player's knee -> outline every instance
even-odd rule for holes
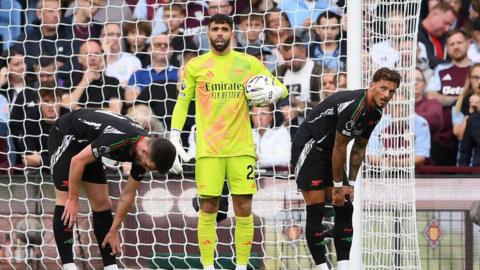
[[[219,208],[219,198],[217,197],[200,197],[200,208],[202,212],[209,213],[217,213]]]
[[[245,217],[250,216],[252,212],[252,201],[251,196],[233,196],[233,201],[234,211],[236,216]]]
[[[92,211],[99,212],[105,211],[111,209],[112,207],[110,199],[107,197],[97,197],[99,198],[91,199],[89,200],[92,210]]]

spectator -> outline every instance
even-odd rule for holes
[[[99,38],[102,28],[102,24],[98,22],[93,19],[93,15],[97,13],[105,5],[104,0],[76,0],[77,5],[73,8],[73,13],[67,16],[62,20],[62,24],[69,26],[66,29],[66,37],[75,41],[74,46],[74,53],[78,53],[80,45],[86,40]]]
[[[133,12],[133,17],[139,20],[152,22],[152,27],[154,34],[159,33],[166,31],[166,27],[162,20],[163,12],[163,8],[170,2],[167,0],[139,0],[137,3]]]
[[[319,61],[325,68],[336,70],[345,70],[346,66],[346,44],[345,39],[342,38],[340,23],[342,17],[330,11],[327,11],[320,14],[314,27],[315,36],[313,41],[310,43],[309,52],[309,56],[315,60]]]
[[[454,10],[456,14],[456,18],[452,26],[453,27],[457,29],[465,29],[465,26],[467,26],[469,22],[469,18],[466,16],[466,13],[462,12],[464,10],[462,0],[442,0],[445,2],[449,4]]]
[[[427,87],[427,98],[438,100],[442,104],[444,121],[440,132],[436,134],[437,136],[432,138],[432,148],[431,155],[433,163],[437,165],[456,165],[457,147],[457,142],[453,134],[451,114],[451,109],[458,97],[462,92],[465,84],[465,80],[470,69],[471,63],[467,56],[468,44],[468,38],[465,32],[458,30],[453,30],[447,34],[447,53],[452,60],[448,63],[438,65],[435,70],[432,78]]]
[[[184,36],[185,9],[183,9],[184,5],[173,3],[164,9],[163,18],[167,27],[167,31],[164,33],[168,33],[170,40],[170,46],[173,51],[173,54],[171,59],[170,64],[174,66],[180,66],[181,60],[184,57],[185,53],[188,53],[192,51],[197,51],[198,47],[194,45],[193,38],[190,36]]]
[[[266,19],[266,24],[264,45],[263,49],[267,50],[271,53],[265,59],[265,64],[270,71],[273,72],[277,64],[283,61],[281,54],[279,51],[279,47],[288,37],[293,36],[293,32],[289,21],[287,15],[277,8],[273,8],[267,12]]]
[[[77,59],[82,68],[82,72],[73,72],[71,82],[72,92],[63,96],[63,102],[73,108],[77,108],[81,107],[88,108],[103,108],[115,112],[120,112],[122,108],[121,99],[123,95],[123,90],[120,86],[119,81],[115,78],[107,76],[104,72],[104,62],[102,56],[101,46],[98,42],[91,40],[83,43],[80,48],[80,54]]]
[[[123,52],[121,38],[121,28],[119,24],[115,23],[109,23],[104,26],[101,35],[101,40],[102,48],[105,54],[106,63],[105,74],[108,76],[113,77],[119,80],[122,86],[126,86],[131,75],[142,66],[140,60],[130,53]]]
[[[162,123],[158,119],[154,117],[153,113],[149,107],[142,104],[132,106],[132,107],[128,109],[127,116],[136,121],[150,134],[165,135],[166,130]]]
[[[332,8],[329,1],[322,1],[300,0],[283,0],[278,2],[277,8],[283,12],[287,14],[288,18],[294,29],[297,28],[302,32],[309,30],[313,22],[317,20],[318,16],[323,12],[330,8]]]
[[[414,123],[409,124],[407,120],[394,120],[394,118],[400,118],[404,111],[408,109],[408,105],[405,101],[405,97],[399,97],[399,103],[393,105],[388,108],[392,108],[392,114],[386,113],[382,118],[373,131],[367,146],[367,159],[373,166],[390,167],[408,167],[410,157],[399,151],[388,151],[395,148],[408,149],[410,141],[400,135],[409,133],[408,126],[415,125],[413,130],[415,139],[414,143],[415,155],[415,166],[423,165],[430,156],[430,133],[427,121],[422,117],[414,114]]]
[[[22,8],[20,4],[17,0],[10,0],[6,1],[1,1],[0,4],[0,51],[4,51],[15,43],[12,42],[17,39],[20,35],[22,30],[21,25],[21,21],[23,14]]]
[[[455,10],[447,3],[440,2],[431,9],[427,16],[420,24],[418,32],[418,41],[425,46],[430,66],[433,69],[447,58],[444,52],[444,48],[446,39],[445,35],[454,23],[456,16]]]
[[[454,107],[452,107],[452,117],[453,133],[460,142],[463,138],[466,126],[468,117],[476,112],[480,111],[480,64],[477,63],[471,67],[466,79],[465,88],[458,98],[456,102]]]
[[[23,146],[18,151],[23,153],[22,158],[23,164],[27,167],[36,167],[48,168],[50,164],[50,161],[48,153],[48,136],[50,129],[55,121],[62,115],[70,111],[60,106],[61,90],[45,89],[38,89],[40,100],[36,110],[30,110],[31,114],[26,117],[24,124],[24,130],[20,145]]]
[[[147,52],[149,48],[147,41],[151,34],[151,27],[149,22],[143,21],[127,22],[123,23],[123,32],[126,37],[126,50],[127,52],[135,55],[141,62],[143,68],[147,67],[151,63],[150,54]]]
[[[425,46],[421,43],[417,41],[417,49],[416,56],[417,54],[416,63],[416,68],[419,68],[422,72],[425,79],[425,82],[429,82],[431,79],[433,75],[433,71],[430,67],[428,60],[428,58]]]
[[[251,0],[250,2],[252,9],[252,10],[256,10],[257,12],[264,13],[269,10],[275,7],[277,1],[269,0]]]
[[[145,88],[154,82],[158,83],[162,82],[167,83],[174,83],[178,81],[178,68],[170,65],[170,61],[173,52],[171,49],[168,35],[164,34],[152,36],[151,42],[152,65],[144,69],[137,70],[130,78],[128,81],[128,86],[125,95],[125,99],[128,101],[134,101]]]
[[[38,90],[42,88],[45,89],[54,89],[61,93],[65,91],[64,89],[60,88],[56,81],[55,76],[56,69],[55,61],[50,57],[43,57],[39,58],[40,66],[35,65],[35,70],[39,77],[38,81],[31,84],[31,87],[27,87],[19,93],[14,103],[11,107],[10,119],[8,123],[10,130],[10,134],[16,138],[15,143],[19,144],[18,138],[22,137],[24,132],[24,123],[27,118],[33,115],[38,115],[39,110],[38,107],[40,98]],[[40,118],[38,116],[33,118],[35,119]]]
[[[441,130],[444,124],[443,123],[444,118],[443,115],[443,109],[442,105],[438,100],[434,99],[430,99],[426,98],[425,94],[426,82],[422,72],[420,69],[416,68],[415,75],[415,113],[420,116],[424,118],[427,122],[430,130],[431,138],[437,140],[438,136],[441,136]]]
[[[338,88],[337,86],[339,81],[339,77],[337,71],[335,70],[324,70],[321,76],[321,85],[322,87],[320,93],[320,99],[322,100],[337,92]]]
[[[379,42],[373,44],[369,50],[369,54],[374,64],[378,67],[385,67],[394,68],[400,65],[407,66],[411,66],[411,49],[415,46],[413,38],[404,35],[407,31],[406,22],[405,18],[407,14],[403,9],[394,9],[388,13],[387,17],[389,18],[385,24],[385,33],[388,34],[388,38]]]
[[[9,104],[13,104],[21,91],[26,88],[26,82],[25,78],[26,66],[24,60],[24,56],[22,52],[14,48],[11,48],[5,52],[3,57],[7,60],[7,67],[3,67],[0,72],[0,94],[4,95],[7,100]]]
[[[466,126],[462,142],[461,141],[459,164],[461,166],[480,166],[480,112],[476,112],[470,116],[467,120]]]
[[[291,138],[288,129],[284,126],[274,127],[273,122],[273,113],[274,109],[272,105],[265,107],[253,107],[252,110],[253,136],[257,154],[259,167],[263,168],[288,167],[290,159]]]
[[[237,46],[236,50],[240,51],[245,52],[247,47],[254,47],[261,48],[263,41],[263,32],[265,28],[263,15],[259,14],[258,11],[254,11],[251,13],[243,13],[240,17],[240,22],[238,26],[238,31],[236,31],[236,36]]]
[[[25,61],[28,70],[33,70],[34,65],[38,63],[39,56],[55,56],[58,62],[58,66],[62,66],[66,63],[69,64],[69,60],[72,54],[72,49],[71,40],[66,34],[66,28],[60,25],[60,1],[56,0],[44,0],[39,2],[38,0],[36,12],[37,20],[30,30],[19,37],[15,46],[19,50],[23,51],[26,58]]]
[[[302,110],[304,114],[303,117],[306,117],[306,109],[316,103],[320,102],[321,79],[321,75],[323,72],[323,67],[311,59],[307,58],[307,49],[305,44],[297,43],[300,37],[288,37],[282,46],[280,51],[285,62],[276,69],[276,76],[282,79],[283,84],[289,89],[289,96],[292,103],[291,105]]]
[[[347,74],[344,72],[339,72],[341,73],[337,73],[337,90],[346,90],[347,88]]]
[[[480,18],[477,18],[473,23],[472,41],[469,47],[468,52],[468,56],[471,61],[476,63],[480,62]]]

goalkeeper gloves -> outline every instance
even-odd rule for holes
[[[175,174],[180,174],[184,171],[183,170],[181,162],[185,162],[189,161],[191,157],[186,153],[182,146],[181,142],[180,131],[175,129],[172,129],[170,133],[170,141],[174,146],[175,147],[177,156],[176,157],[173,165],[169,172]]]
[[[246,94],[247,98],[250,100],[253,105],[258,106],[266,106],[275,102],[280,99],[283,95],[283,92],[281,87],[272,85],[268,85],[260,89],[257,89],[257,91],[252,91]]]

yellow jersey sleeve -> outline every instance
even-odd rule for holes
[[[190,71],[190,66],[192,65],[187,64],[181,74],[181,81],[180,88],[178,96],[177,101],[172,114],[171,129],[176,129],[181,131],[184,125],[188,114],[188,110],[190,102],[193,98],[195,94],[195,80]]]

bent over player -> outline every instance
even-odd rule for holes
[[[358,171],[365,155],[365,151],[370,135],[382,116],[382,109],[386,106],[393,96],[400,83],[400,75],[395,71],[385,68],[381,68],[375,72],[372,81],[367,89],[338,92],[324,100],[311,111],[299,128],[293,140],[292,149],[292,166],[295,170],[297,186],[302,192],[306,205],[306,227],[305,231],[308,246],[318,270],[328,270],[325,256],[324,233],[322,227],[325,197],[331,193],[335,212],[334,242],[336,251],[339,270],[349,269],[349,255],[353,233],[352,222],[354,186]],[[351,152],[348,180],[344,180],[344,167],[346,163],[347,143],[353,139],[354,143]]]
[[[202,262],[204,269],[214,269],[214,253],[216,242],[216,218],[219,206],[219,198],[222,193],[225,178],[227,179],[231,191],[236,219],[235,242],[237,270],[245,270],[249,259],[254,231],[253,217],[251,208],[253,195],[257,190],[255,178],[255,151],[249,115],[249,105],[244,91],[247,80],[256,75],[272,76],[263,64],[253,56],[230,50],[233,22],[231,18],[221,13],[211,17],[207,27],[211,47],[210,51],[189,61],[182,76],[182,86],[172,115],[172,128],[170,140],[175,145],[180,156],[185,152],[179,142],[180,134],[186,119],[189,103],[193,97],[196,103],[196,161],[195,172],[197,191],[200,197],[200,208],[198,220],[198,239]],[[255,104],[268,104],[287,96],[287,89],[275,78],[273,84],[256,91],[254,97],[248,98]]]
[[[79,189],[81,183],[93,211],[93,229],[98,242],[104,266],[106,270],[118,269],[115,260],[115,253],[120,251],[118,232],[122,221],[133,201],[143,175],[147,171],[156,170],[164,174],[171,168],[176,156],[175,147],[167,140],[159,138],[149,138],[146,131],[136,122],[124,116],[103,110],[95,110],[79,109],[63,116],[54,123],[49,134],[49,153],[51,161],[51,173],[55,187],[56,201],[53,220],[53,230],[57,247],[64,269],[77,269],[73,261],[73,226],[77,220]],[[103,157],[119,161],[127,161],[132,162],[131,172],[126,185],[121,194],[114,221],[113,221],[106,177],[101,159]],[[111,252],[106,246],[111,245]]]

